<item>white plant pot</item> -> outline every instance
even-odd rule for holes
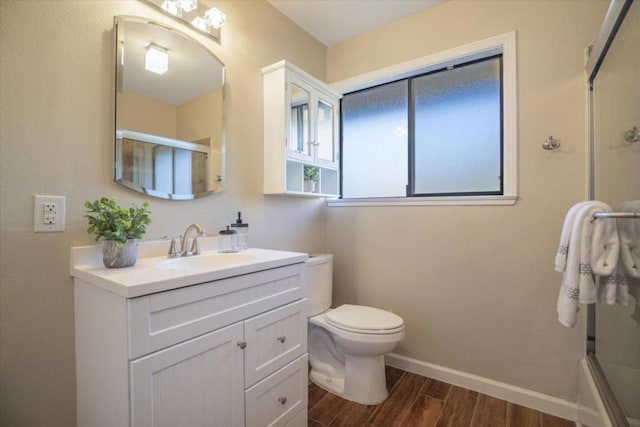
[[[304,180],[304,192],[316,193],[316,182],[312,180]]]

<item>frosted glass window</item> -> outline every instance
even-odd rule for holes
[[[502,140],[500,58],[494,58],[414,78],[411,89],[414,114],[413,173],[413,194],[419,195],[468,194],[501,194],[501,166]]]
[[[364,198],[466,195],[503,195],[502,169],[503,162],[502,55],[447,68],[346,94],[341,102],[342,120],[342,198]]]
[[[408,141],[407,136],[408,82],[403,80],[349,94],[343,98],[341,107],[342,115],[342,195],[347,198],[368,197],[394,197],[406,195]]]

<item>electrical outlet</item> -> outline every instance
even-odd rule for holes
[[[65,230],[65,196],[56,196],[36,195],[34,198],[34,232],[59,232]]]
[[[43,224],[48,225],[57,224],[57,204],[52,202],[45,202],[43,206]]]

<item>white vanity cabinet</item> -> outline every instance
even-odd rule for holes
[[[337,197],[339,193],[339,101],[341,97],[340,93],[286,61],[282,61],[263,68],[264,82],[264,194],[281,194]],[[304,179],[314,175],[315,181]]]
[[[173,289],[131,297],[115,293],[104,286],[106,279],[115,281],[119,274],[127,274],[126,270],[93,269],[102,275],[94,280],[86,272],[75,276],[76,365],[78,426],[138,426],[216,426],[220,427],[263,426],[307,426],[307,346],[306,267],[297,257],[295,263],[201,283],[190,283],[194,276],[185,276],[181,285]]]

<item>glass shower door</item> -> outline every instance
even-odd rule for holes
[[[614,211],[621,210],[626,202],[626,210],[640,210],[640,144],[638,130],[640,126],[640,2],[624,1],[622,10],[623,20],[618,22],[613,40],[606,50],[606,56],[596,67],[591,79],[592,86],[591,95],[592,170],[591,194],[593,199],[603,201],[613,207]],[[590,331],[595,337],[595,358],[623,415],[616,416],[609,413],[614,425],[640,425],[640,279],[627,274],[628,289],[630,294],[628,306],[595,304],[595,331]],[[618,228],[623,235],[623,229],[630,229],[628,221],[640,221],[640,219],[618,219]],[[640,235],[632,234],[627,236],[640,245]],[[635,228],[640,231],[640,224]]]

